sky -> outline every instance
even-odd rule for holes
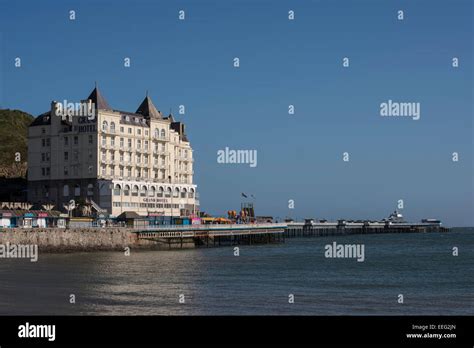
[[[194,151],[194,169],[202,210],[215,214],[224,214],[228,210],[239,210],[245,192],[254,203],[257,215],[269,215],[280,218],[382,219],[396,208],[399,200],[403,200],[402,214],[410,221],[438,217],[447,226],[473,226],[473,51],[473,6],[470,0],[443,1],[315,0],[296,1],[244,0],[104,1],[10,1],[0,0],[0,108],[20,109],[36,116],[48,110],[52,100],[80,101],[88,96],[97,81],[100,90],[114,109],[135,111],[148,91],[156,107],[167,115],[171,111],[184,123]],[[389,101],[420,103],[420,119],[380,116],[380,104]],[[257,165],[217,163],[217,151],[227,148],[238,150],[257,150]],[[185,105],[185,115],[177,115],[179,105]],[[179,10],[185,10],[185,21],[178,19]],[[69,10],[75,10],[76,20],[69,20]],[[294,10],[295,20],[288,20],[288,10]],[[452,66],[453,56],[460,60],[457,69]],[[295,105],[295,114],[288,114],[288,105]],[[398,10],[404,10],[404,20],[398,20]],[[349,57],[349,67],[343,67],[343,57]],[[460,155],[457,163],[452,160],[453,151]],[[16,57],[21,58],[21,68],[15,67]],[[129,57],[131,67],[124,67],[124,60]],[[343,161],[343,152],[349,153],[349,161]],[[233,67],[236,56],[241,66]]]

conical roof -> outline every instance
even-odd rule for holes
[[[148,118],[161,119],[162,119],[162,117],[160,113],[156,108],[151,100],[147,94],[145,98],[142,102],[135,113],[140,114]]]
[[[93,100],[92,101],[97,109],[111,109],[109,105],[105,99],[101,94],[99,91],[97,86],[96,86],[87,99]]]

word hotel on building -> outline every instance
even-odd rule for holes
[[[193,183],[193,152],[186,134],[184,123],[175,121],[171,114],[166,117],[156,108],[147,94],[135,113],[112,109],[96,87],[87,99],[80,102],[73,112],[66,104],[52,101],[51,110],[38,116],[29,127],[28,136],[28,201],[35,203],[51,203],[60,209],[73,200],[77,202],[86,202],[98,212],[106,212],[113,218],[125,212],[134,212],[142,216],[188,216],[196,214],[199,209],[196,187]]]

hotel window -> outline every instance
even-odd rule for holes
[[[150,197],[154,197],[155,195],[156,190],[155,187],[152,186],[148,192],[148,196]]]
[[[120,154],[120,162],[123,163],[124,161],[124,155],[122,151]]]
[[[122,167],[120,167],[120,177],[123,177],[124,175],[124,168]]]
[[[115,166],[111,166],[111,170],[110,171],[112,176],[115,176]]]
[[[45,134],[46,132],[45,128],[42,128],[42,134]]]
[[[69,195],[69,187],[68,185],[64,185],[63,188],[63,195],[64,197],[68,197]]]
[[[163,193],[164,191],[163,187],[159,187],[157,195],[157,197],[163,197]]]
[[[46,146],[50,146],[50,139],[48,139],[50,138],[46,139]]]
[[[137,149],[141,149],[141,140],[137,140]]]
[[[141,176],[141,170],[139,169],[136,170],[137,176],[137,178],[140,178]]]
[[[162,164],[161,162],[162,166],[165,166],[165,157],[162,157],[162,162],[161,160]]]
[[[89,145],[92,145],[93,143],[93,136],[91,135],[88,136],[88,141]]]
[[[148,150],[149,143],[148,140],[145,140],[144,145],[144,149],[147,150]]]
[[[132,140],[130,139],[128,139],[128,147],[131,148],[132,146]]]
[[[123,133],[124,131],[124,127],[120,127],[120,132]]]
[[[68,137],[64,137],[64,146],[68,146]]]
[[[144,155],[144,164],[146,164],[147,166],[148,162],[148,156],[146,155]]]
[[[132,128],[128,128],[128,133],[131,134],[132,134]]]
[[[42,162],[46,161],[46,155],[47,154],[43,153],[41,155],[41,160]]]
[[[141,135],[141,129],[137,129],[137,134],[140,135]]]
[[[124,187],[124,191],[123,192],[124,196],[129,196],[130,194],[130,187],[129,185],[125,185]]]
[[[147,130],[145,130],[145,136],[148,136],[149,135],[149,131]]]
[[[102,151],[102,152],[101,155],[102,153],[101,159],[102,157],[102,161],[106,161],[107,158],[106,151]]]
[[[92,160],[93,156],[92,150],[90,148],[88,151],[88,159],[91,160]]]
[[[128,174],[127,172],[128,175],[126,176],[131,177],[132,173],[131,175],[132,172],[130,167],[128,170]]]
[[[48,175],[49,177],[50,173],[50,167],[47,167],[46,170],[46,175]]]
[[[137,163],[141,163],[141,156],[139,153],[136,157],[136,161]]]
[[[42,146],[45,147],[46,145],[46,139],[42,139]]]
[[[88,184],[87,189],[87,194],[88,196],[92,196],[93,194],[93,186],[92,184]]]
[[[144,178],[148,178],[148,169],[144,169]]]
[[[132,196],[138,196],[138,186],[136,185],[134,185],[132,189]]]
[[[188,158],[188,152],[186,149],[184,152],[184,158]]]
[[[64,176],[68,176],[69,170],[68,172],[68,168],[66,165],[64,168]]]
[[[68,152],[64,152],[64,161],[68,161],[69,156],[68,158]]]
[[[147,194],[147,188],[144,186],[142,186],[142,189],[140,191],[140,195],[141,197],[145,197]]]
[[[74,136],[74,145],[78,145],[78,136]]]
[[[102,146],[106,146],[107,141],[105,136],[103,137],[102,138]]]
[[[41,168],[42,170],[42,176],[46,176],[46,168]]]
[[[171,196],[171,189],[169,186],[166,190],[165,195],[166,198],[170,198]]]
[[[159,138],[159,129],[155,129],[154,132],[154,136],[155,138]]]
[[[107,132],[108,125],[107,121],[103,121],[102,126],[102,130],[103,132]]]
[[[77,196],[75,197],[80,196],[80,187],[77,183],[74,188],[74,195]]]
[[[130,117],[128,116],[125,117],[125,118],[128,123],[130,121]]]
[[[111,133],[115,133],[115,123],[113,122],[111,122],[110,127],[110,131]]]
[[[158,151],[158,147],[156,143],[154,146],[154,152],[157,153]]]
[[[154,165],[158,165],[158,157],[155,156],[154,159]]]
[[[120,148],[123,148],[124,144],[124,138],[120,138]]]
[[[180,193],[179,188],[175,188],[173,197],[177,197],[175,198],[179,197],[179,191]]]
[[[118,184],[116,184],[114,190],[114,195],[119,196],[121,193],[121,186]]]
[[[111,137],[111,146],[115,146],[115,137]]]
[[[102,175],[104,175],[105,177],[106,173],[106,168],[107,167],[103,166],[101,168]]]
[[[155,179],[158,179],[158,172],[157,171],[153,171],[153,175]]]
[[[79,159],[79,153],[78,151],[74,151],[73,154],[73,159],[74,161],[78,161]]]
[[[181,198],[186,198],[187,192],[186,188],[183,188],[183,191],[181,193]]]
[[[194,189],[191,188],[188,196],[189,198],[193,198],[194,196]]]
[[[164,129],[162,129],[161,132],[161,138],[165,139],[164,138],[166,137],[166,133]]]

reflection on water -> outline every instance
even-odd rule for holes
[[[460,315],[473,314],[474,235],[472,230],[442,234],[402,234],[288,239],[285,244],[241,246],[240,257],[234,256],[232,247],[170,251],[132,251],[131,257],[119,252],[106,252],[63,254],[40,254],[38,262],[32,263],[27,260],[0,259],[0,314],[32,314],[177,315],[309,314],[313,315],[366,314],[433,314]],[[353,259],[325,259],[324,246],[335,240],[339,243],[365,243],[365,262],[357,262]],[[402,305],[397,303],[397,294],[403,294],[406,302]],[[459,257],[452,256],[452,246],[459,246]],[[295,304],[288,303],[288,294],[295,294]],[[71,293],[75,295],[76,304],[69,303]],[[179,294],[184,294],[185,303],[179,303]]]

